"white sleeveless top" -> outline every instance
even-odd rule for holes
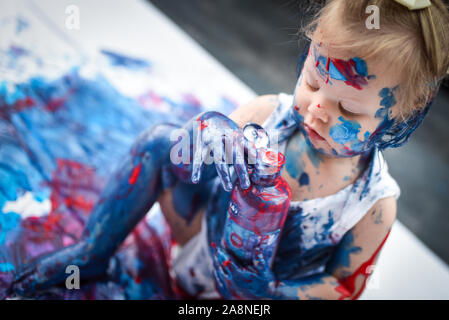
[[[323,272],[334,250],[346,232],[355,226],[378,200],[384,198],[392,196],[398,199],[400,195],[400,190],[396,182],[389,174],[387,164],[379,150],[375,149],[370,163],[362,175],[352,184],[332,195],[303,201],[292,201],[282,232],[273,267],[273,271],[279,279],[295,279]],[[213,264],[210,250],[211,234],[216,234],[220,238],[220,231],[208,225],[206,215],[222,215],[225,213],[212,209],[208,209],[202,220],[201,232],[194,237],[173,255],[172,268],[173,275],[187,292],[199,298],[216,298],[220,297],[214,286],[213,273]],[[279,129],[284,139],[278,146],[280,152],[285,153],[288,137],[292,134],[295,125],[292,120],[293,96],[283,93],[279,93],[279,105],[262,125],[270,135],[270,129]],[[224,192],[217,177],[213,192],[222,197]],[[220,203],[220,210],[227,211]],[[210,204],[208,208],[215,208]]]

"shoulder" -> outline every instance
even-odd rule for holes
[[[371,229],[376,226],[379,228],[388,229],[392,226],[396,218],[397,210],[397,200],[393,195],[388,197],[382,198],[375,202],[374,204],[361,220],[355,225],[354,229],[361,232],[367,229]]]
[[[229,117],[232,120],[237,123],[240,127],[244,126],[248,122],[254,122],[260,125],[264,122],[278,105],[279,101],[278,99],[278,95],[274,94],[266,95],[259,96],[255,98],[247,103],[237,108]]]

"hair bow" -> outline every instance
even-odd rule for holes
[[[430,0],[393,0],[400,4],[405,6],[410,10],[416,10],[425,8],[431,6],[431,4]]]

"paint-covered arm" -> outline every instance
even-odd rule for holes
[[[103,273],[107,267],[108,259],[136,225],[145,215],[156,200],[162,189],[161,180],[163,165],[169,163],[169,153],[160,151],[170,149],[170,133],[175,127],[171,125],[158,125],[141,134],[129,152],[112,175],[91,213],[79,242],[38,258],[20,269],[12,289],[20,295],[28,295],[37,290],[44,289],[64,281],[67,276],[65,270],[68,265],[75,265],[79,267],[81,278],[88,278]]]
[[[260,271],[253,267],[242,266],[231,257],[222,249],[217,247],[214,259],[215,267],[215,277],[218,289],[224,298],[262,299],[357,299],[363,291],[369,275],[374,269],[376,260],[388,236],[396,216],[396,202],[394,198],[386,198],[378,201],[357,225],[345,234],[331,260],[328,264],[325,272],[298,280],[290,281],[282,281],[276,278],[272,272],[265,266],[263,261],[255,261],[262,267]]]
[[[328,264],[324,273],[297,281],[285,282],[279,282],[275,290],[276,294],[282,298],[293,299],[358,299],[363,292],[369,276],[374,270],[376,261],[382,248],[388,237],[392,226],[396,217],[396,200],[392,197],[379,200],[355,226],[345,234],[338,246],[336,251]]]

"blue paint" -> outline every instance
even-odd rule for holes
[[[334,141],[338,143],[343,145],[349,142],[354,142],[352,141],[357,140],[357,136],[360,131],[361,126],[358,122],[354,121],[346,120],[341,116],[337,119],[342,123],[331,127],[329,132]]]
[[[15,269],[14,265],[13,265],[10,263],[0,263],[0,272],[4,272],[3,273],[14,271]]]
[[[358,254],[363,250],[359,247],[354,245],[354,235],[350,229],[344,236],[341,240],[335,253],[332,259],[328,264],[326,270],[331,274],[335,272],[339,268],[349,268],[351,259],[350,256],[354,254]]]
[[[112,65],[130,68],[133,69],[138,69],[149,68],[151,65],[151,63],[143,59],[132,57],[119,53],[110,50],[102,49],[101,48],[100,52],[109,58],[110,61]]]
[[[309,185],[309,177],[307,173],[303,172],[300,177],[299,182],[300,186]]]
[[[8,232],[14,229],[19,224],[20,220],[20,216],[16,213],[12,212],[7,212],[9,213],[0,213],[0,245],[4,245]]]
[[[391,117],[392,109],[397,103],[395,96],[395,92],[398,88],[398,86],[390,88],[387,87],[380,90],[379,95],[381,99],[380,105],[383,107],[377,110],[375,116],[376,118],[381,119],[381,122],[375,131],[371,134],[371,145],[376,145],[381,150],[388,148],[396,148],[401,146],[406,143],[411,135],[418,127],[422,122],[427,114],[435,96],[436,92],[436,88],[432,88],[431,94],[424,108],[419,110],[415,110],[405,121],[397,120]]]

